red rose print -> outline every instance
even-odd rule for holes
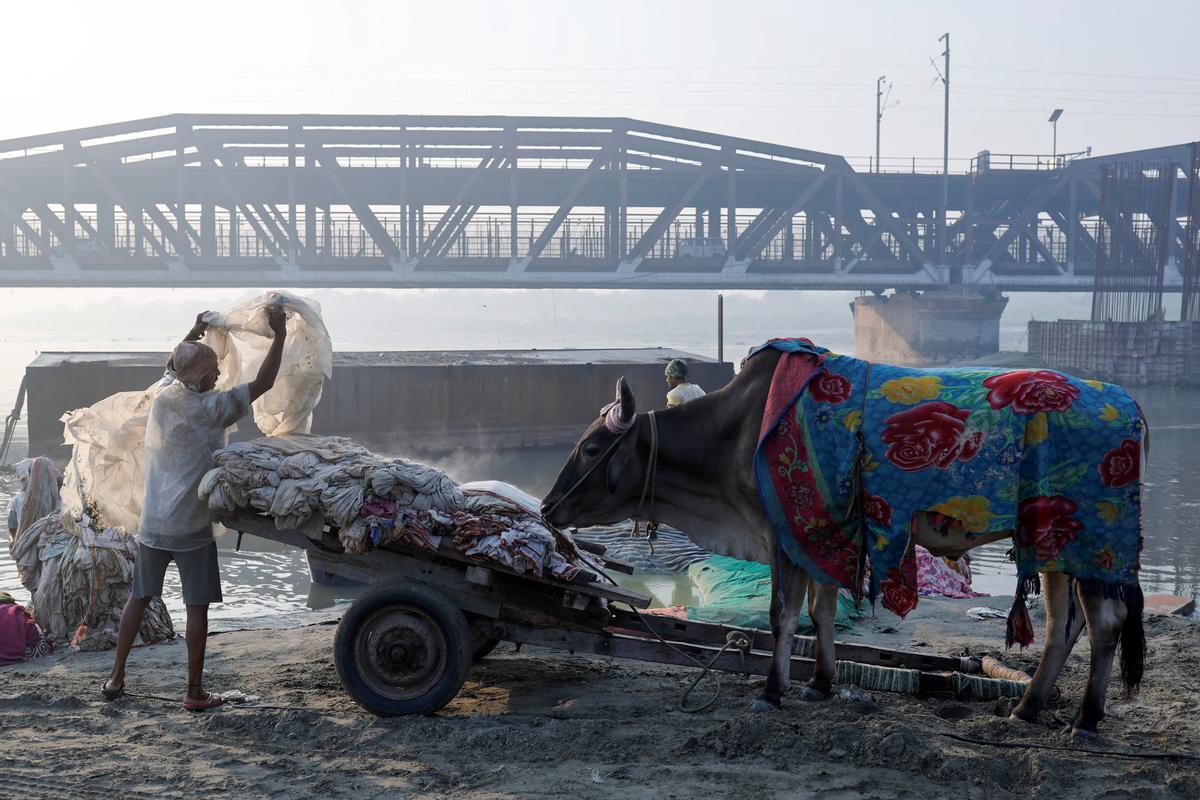
[[[864,491],[863,495],[864,511],[868,518],[884,526],[892,526],[892,508],[886,500],[880,497],[871,494]]]
[[[884,607],[903,618],[917,606],[918,596],[911,581],[906,581],[901,569],[893,568],[888,571],[886,578],[880,584]]]
[[[1017,544],[1022,547],[1034,546],[1038,562],[1052,561],[1065,546],[1074,540],[1078,532],[1084,527],[1082,522],[1072,516],[1079,508],[1073,500],[1059,495],[1032,497],[1021,502],[1018,509]]]
[[[1140,475],[1140,443],[1132,439],[1124,439],[1118,447],[1106,453],[1098,467],[1103,485],[1116,488],[1123,487],[1137,480]]]
[[[814,401],[835,404],[840,404],[849,398],[852,388],[850,381],[842,375],[831,373],[823,368],[811,381],[808,388],[810,395]]]
[[[1023,370],[994,375],[984,380],[983,385],[990,390],[986,398],[993,409],[999,409],[1011,405],[1014,412],[1024,414],[1051,411],[1063,411],[1070,407],[1079,394],[1078,388],[1070,384],[1065,376],[1058,373],[1044,370]]]
[[[969,409],[961,409],[949,403],[937,401],[922,404],[895,414],[885,420],[886,429],[880,437],[889,447],[884,456],[897,467],[906,471],[917,471],[932,466],[945,469],[956,460],[968,461],[978,454],[984,438],[984,433],[965,434],[965,422],[971,413]]]

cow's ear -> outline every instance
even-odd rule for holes
[[[634,439],[633,438],[617,447],[611,457],[606,471],[607,481],[607,487],[609,494],[615,494],[619,479],[634,449]]]
[[[633,417],[636,411],[636,401],[633,393],[625,377],[621,376],[617,381],[615,393],[615,401],[620,404],[620,421],[627,424]]]

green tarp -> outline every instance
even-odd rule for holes
[[[743,561],[723,556],[713,556],[688,567],[688,576],[701,595],[699,605],[686,607],[687,618],[693,620],[769,630],[769,613],[771,594],[770,568],[766,565]],[[836,627],[842,631],[852,629],[854,621],[863,616],[853,601],[839,592]],[[813,626],[806,607],[800,618],[798,632],[804,634],[813,633]]]

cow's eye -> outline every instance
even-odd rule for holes
[[[601,447],[596,444],[589,444],[584,446],[582,451],[584,456],[590,458],[594,458],[599,455],[601,451]]]

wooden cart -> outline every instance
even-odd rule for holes
[[[701,663],[722,671],[767,675],[774,640],[768,632],[638,613],[652,598],[607,582],[570,583],[517,573],[496,563],[476,564],[446,543],[438,552],[393,545],[357,555],[344,552],[335,531],[326,527],[318,540],[298,530],[278,530],[270,517],[245,513],[221,517],[220,522],[230,529],[306,549],[312,567],[370,586],[342,616],[334,638],[334,663],[343,686],[358,703],[378,715],[430,714],[448,704],[462,688],[472,664],[487,655],[500,641],[685,666]],[[863,645],[837,643],[837,659],[921,671],[920,693],[949,692],[954,685],[948,672],[979,672],[979,660],[890,650]],[[793,681],[807,680],[813,672],[812,637],[794,637],[790,670]],[[632,575],[632,566],[604,555],[601,545],[576,544],[597,556],[607,569]]]

